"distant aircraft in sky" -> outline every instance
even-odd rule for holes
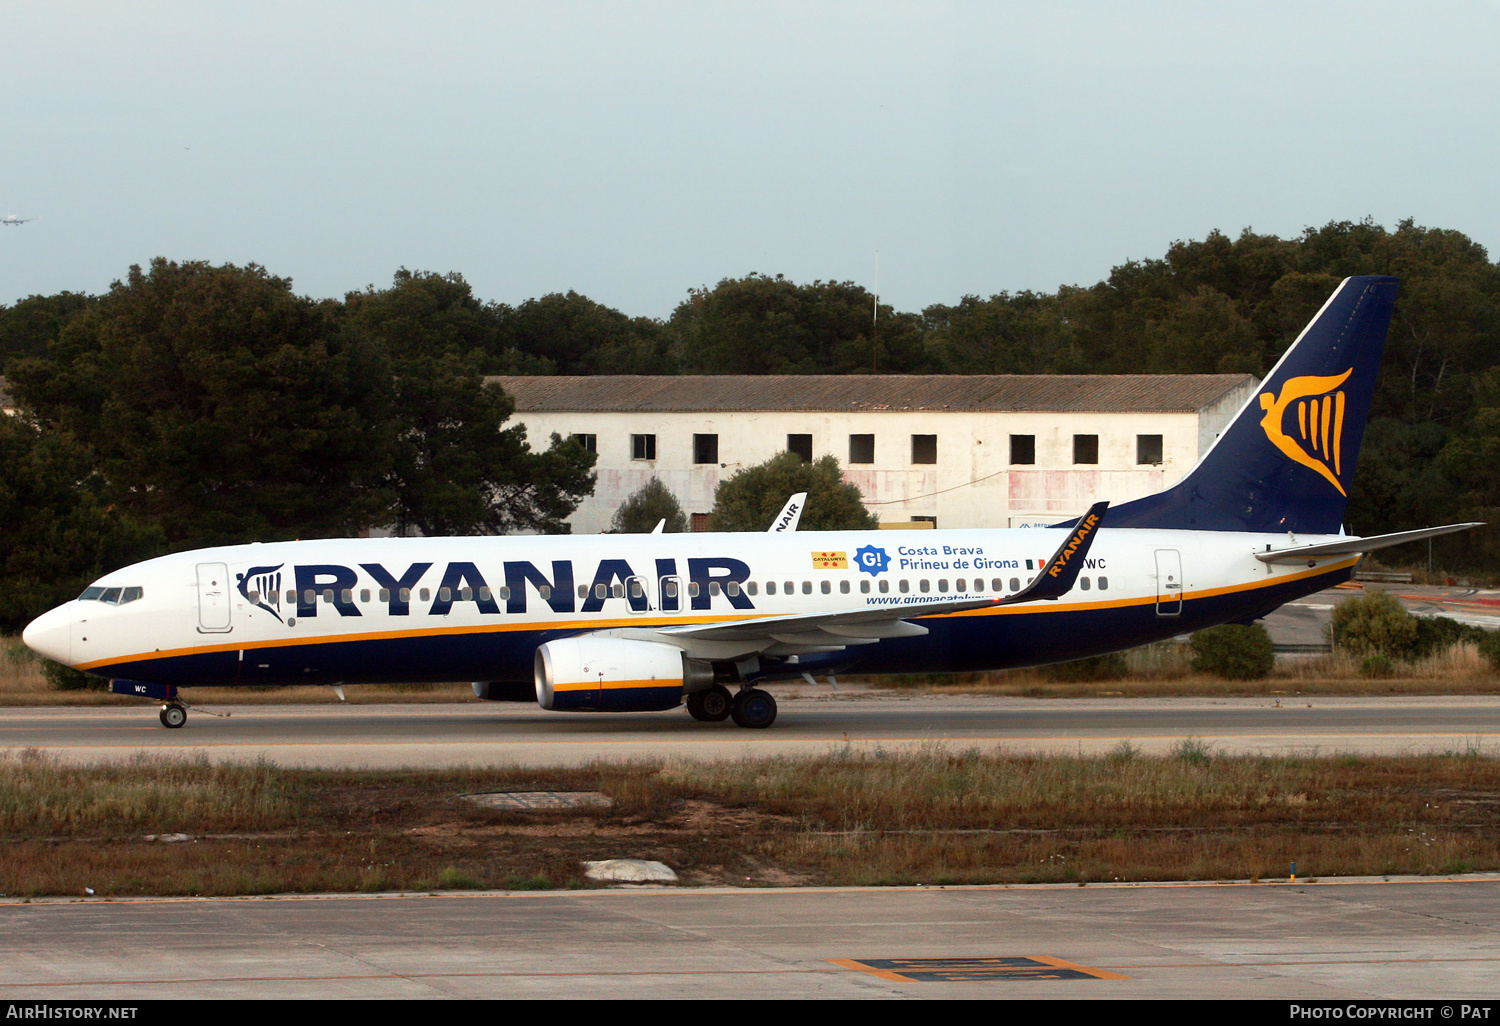
[[[11,214],[0,220],[0,224],[8,226],[17,226],[28,222],[36,218],[20,218],[13,214]]]

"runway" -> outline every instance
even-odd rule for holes
[[[1037,999],[1214,998],[1432,1002],[1431,1019],[1453,1017],[1500,994],[1500,879],[1457,881],[1220,885],[615,891],[16,903],[0,901],[0,1001],[141,1001],[166,998],[632,998]]]
[[[781,716],[771,728],[757,731],[693,721],[683,711],[631,714],[557,714],[527,704],[369,705],[211,707],[233,715],[223,719],[195,710],[183,729],[164,730],[148,702],[137,708],[13,708],[0,710],[0,752],[36,748],[79,762],[117,761],[142,753],[189,755],[218,762],[263,759],[279,765],[330,768],[442,767],[464,765],[574,766],[594,761],[668,758],[701,760],[825,753],[835,748],[899,750],[929,746],[1021,753],[1105,753],[1125,742],[1146,753],[1166,752],[1189,737],[1227,753],[1350,752],[1374,754],[1458,751],[1500,752],[1500,697],[1351,698],[1286,696],[1249,698],[1043,699],[932,696],[802,687],[781,694]]]

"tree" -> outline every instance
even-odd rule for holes
[[[801,374],[878,372],[907,374],[929,368],[917,316],[896,313],[888,306],[881,306],[878,321],[874,318],[874,295],[852,282],[821,282],[801,286],[781,276],[749,275],[741,279],[725,279],[712,289],[696,289],[676,308],[666,328],[684,372],[719,374]]]
[[[415,529],[428,536],[490,534],[526,530],[563,534],[566,518],[592,489],[594,454],[554,436],[546,452],[531,451],[523,424],[506,425],[515,405],[500,387],[483,382],[484,339],[490,325],[463,278],[401,271],[387,290],[351,294],[346,300],[349,325],[386,355],[391,371],[388,458],[382,478],[390,496],[387,521],[401,535]]]
[[[507,315],[504,325],[511,345],[534,361],[550,365],[549,373],[564,374],[671,374],[678,370],[666,351],[660,323],[645,317],[633,318],[572,291],[528,300]]]
[[[688,520],[676,498],[659,478],[653,478],[641,488],[625,499],[612,518],[610,533],[642,534],[653,531],[657,523],[665,520],[664,533],[685,533],[688,528]]]
[[[89,451],[109,500],[140,521],[159,525],[169,546],[186,547],[263,538],[350,534],[375,522],[389,502],[382,479],[387,458],[389,371],[383,355],[338,325],[336,304],[297,297],[287,279],[274,277],[261,267],[169,262],[158,257],[144,273],[137,265],[100,300],[68,320],[44,358],[19,359],[10,367],[14,393],[45,430],[71,434]]]
[[[804,491],[809,495],[799,526],[801,530],[867,530],[878,528],[878,518],[865,509],[859,488],[843,481],[838,460],[829,454],[809,464],[794,453],[784,452],[759,465],[745,468],[719,484],[710,520],[715,531],[765,531],[791,495]]]
[[[102,499],[103,481],[93,470],[89,453],[66,434],[45,432],[23,418],[0,415],[0,540],[0,632],[15,633],[47,609],[76,596],[84,585],[110,569],[154,555],[163,544],[160,529],[140,522]]]

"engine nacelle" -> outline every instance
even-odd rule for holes
[[[712,679],[711,667],[694,664],[676,647],[659,643],[587,636],[550,641],[538,648],[535,658],[535,693],[541,708],[560,711],[652,711],[670,709],[680,704],[687,690],[708,685]]]

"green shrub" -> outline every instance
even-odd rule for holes
[[[1041,672],[1049,679],[1060,682],[1090,682],[1120,679],[1127,675],[1128,669],[1123,653],[1109,653],[1103,655],[1088,657],[1078,660],[1042,667]]]
[[[1429,617],[1415,617],[1417,628],[1417,636],[1413,654],[1419,656],[1427,656],[1436,654],[1456,645],[1467,643],[1481,644],[1490,633],[1480,627],[1463,624],[1449,617],[1439,616]]]
[[[1478,643],[1479,652],[1488,662],[1493,670],[1500,672],[1500,631],[1485,631],[1484,636]]]
[[[1382,679],[1391,676],[1394,671],[1394,665],[1390,659],[1380,653],[1374,653],[1366,657],[1361,664],[1360,671],[1361,675],[1369,678]]]
[[[1418,654],[1419,622],[1393,597],[1380,589],[1370,589],[1361,595],[1347,599],[1333,610],[1331,621],[1325,632],[1334,648],[1358,655],[1380,654],[1390,659],[1410,659]]]
[[[1190,643],[1194,653],[1192,667],[1195,672],[1208,673],[1230,680],[1247,680],[1265,678],[1274,669],[1274,649],[1268,633],[1263,626],[1226,624],[1193,633]]]
[[[108,686],[104,679],[66,666],[51,660],[42,659],[41,672],[53,690],[64,691],[103,690]]]

